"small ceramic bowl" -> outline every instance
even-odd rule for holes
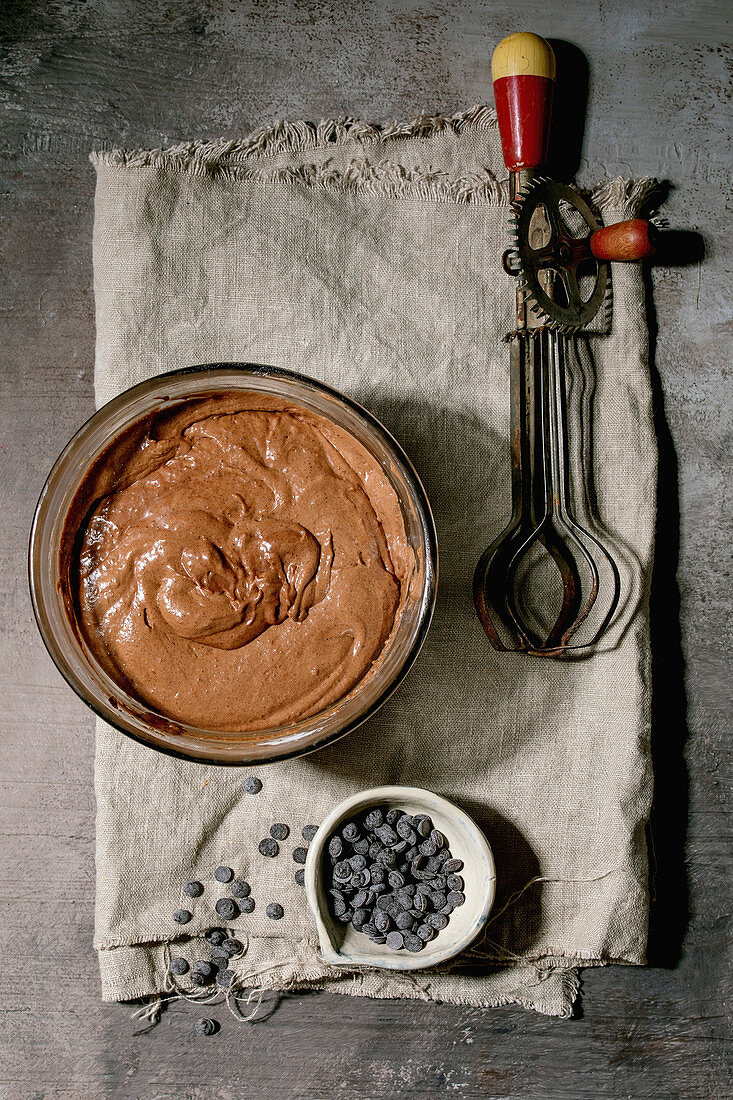
[[[484,926],[494,901],[496,885],[495,865],[491,849],[483,833],[469,816],[451,802],[427,790],[400,786],[384,786],[363,791],[338,804],[324,820],[310,846],[305,868],[305,881],[308,900],[315,919],[322,955],[327,963],[338,966],[364,965],[397,970],[416,970],[442,963],[463,951],[476,937]],[[448,841],[452,855],[463,861],[464,867],[460,873],[464,880],[466,902],[450,915],[449,924],[419,953],[397,952],[375,943],[350,925],[337,922],[330,912],[324,879],[324,853],[329,838],[342,823],[374,806],[390,806],[410,814],[427,813]]]

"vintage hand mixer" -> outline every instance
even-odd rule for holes
[[[503,256],[504,271],[516,278],[516,327],[507,337],[510,348],[512,514],[508,525],[483,553],[474,574],[474,601],[483,627],[495,648],[556,657],[583,656],[593,651],[619,606],[621,584],[618,566],[603,534],[580,520],[569,476],[566,371],[575,336],[604,309],[608,287],[608,261],[637,261],[654,252],[653,226],[638,218],[601,229],[587,201],[572,187],[534,174],[546,158],[555,73],[555,55],[546,40],[527,32],[505,38],[493,52],[492,75],[504,161],[510,173],[510,247]]]

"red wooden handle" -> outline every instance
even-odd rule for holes
[[[591,252],[597,259],[615,262],[628,262],[640,260],[652,254],[656,249],[656,237],[654,227],[645,219],[632,219],[603,228],[592,234],[589,239]]]
[[[505,164],[510,171],[515,172],[525,169],[536,169],[546,158],[555,75],[555,59],[552,49],[542,37],[525,32],[510,35],[497,46],[492,59],[492,76],[497,115]]]

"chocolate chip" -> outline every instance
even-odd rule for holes
[[[401,950],[404,945],[404,941],[402,933],[398,931],[391,931],[386,938],[386,945],[392,950]]]
[[[383,824],[384,818],[382,811],[378,808],[374,808],[367,814],[364,820],[364,823],[367,828],[374,830]]]
[[[338,859],[342,854],[344,849],[342,841],[340,837],[334,835],[329,841],[328,848],[329,855],[334,859]]]
[[[399,839],[398,835],[393,828],[389,824],[385,823],[374,831],[382,843],[386,845],[391,845],[397,842]]]
[[[440,930],[446,927],[448,923],[448,916],[441,913],[434,913],[428,913],[425,919],[426,924],[436,930]]]
[[[204,888],[201,882],[193,880],[186,883],[183,888],[183,892],[188,896],[194,898],[201,896],[204,892]]]
[[[349,858],[348,862],[355,872],[363,871],[366,868],[367,862],[364,856],[359,854],[357,854]]]
[[[305,872],[302,868],[295,872],[295,883],[304,888],[305,884]]]
[[[188,923],[192,918],[192,914],[190,911],[183,909],[178,909],[172,914],[173,920],[177,923],[182,925]]]
[[[194,963],[193,972],[200,974],[208,983],[213,977],[215,972],[215,968],[210,961],[200,960]]]
[[[353,847],[355,853],[366,856],[369,852],[370,844],[366,838],[354,842]]]
[[[449,858],[443,865],[443,873],[448,874],[459,872],[463,869],[464,863],[459,859]]]
[[[215,946],[221,945],[227,937],[224,929],[216,927],[207,930],[204,934],[205,939],[211,944]]]
[[[395,808],[392,808],[386,813],[385,818],[386,822],[391,826],[395,824],[401,815],[401,811]]]
[[[395,919],[396,924],[398,929],[403,930],[408,930],[412,928],[414,921],[414,917],[408,912],[404,911],[399,913]]]
[[[230,867],[224,866],[218,866],[214,872],[214,877],[218,882],[227,883],[233,879],[234,873]]]
[[[290,830],[286,824],[280,823],[275,823],[270,828],[270,836],[278,841],[283,841],[289,836]]]
[[[465,902],[465,895],[459,891],[451,891],[447,897],[447,903],[452,905],[454,908],[463,905]]]
[[[249,897],[251,893],[251,887],[246,881],[236,880],[231,883],[230,890],[233,896],[239,899]]]
[[[225,897],[217,900],[215,905],[215,909],[219,916],[228,921],[234,919],[239,913],[239,909],[236,902],[232,898]]]
[[[419,836],[424,839],[430,836],[432,829],[432,821],[427,815],[417,815],[415,820],[416,820],[415,828]]]
[[[187,973],[189,969],[189,963],[183,958],[177,957],[171,959],[169,968],[172,973],[178,975],[182,975]]]
[[[421,938],[414,934],[407,932],[403,936],[405,948],[409,951],[416,953],[423,950],[425,946],[425,942]]]
[[[241,954],[243,951],[243,946],[241,942],[233,938],[226,938],[221,946],[227,953],[231,957]]]
[[[266,915],[273,920],[280,920],[284,915],[284,909],[279,903],[269,903],[266,908]]]
[[[462,877],[456,874],[449,874],[446,879],[446,884],[449,890],[459,892],[463,891],[464,885],[464,881]]]
[[[424,856],[429,857],[435,856],[438,850],[438,846],[432,836],[431,836],[420,843],[419,848],[420,851]]]
[[[216,977],[217,984],[227,989],[231,984],[234,978],[234,972],[228,969],[224,969],[219,971]]]
[[[363,869],[361,870],[355,871],[351,878],[351,885],[359,889],[361,889],[371,883],[371,875],[368,869]]]
[[[446,843],[444,835],[437,829],[432,829],[430,836],[435,843],[438,849],[443,848]]]
[[[191,971],[189,979],[192,985],[199,987],[205,986],[209,983],[210,979],[201,972],[194,969]]]
[[[445,894],[437,892],[429,895],[429,900],[434,910],[440,910],[446,905],[448,900]]]
[[[361,930],[366,923],[368,922],[369,914],[367,910],[363,908],[355,908],[352,920],[353,927],[357,930]]]
[[[217,1022],[208,1018],[200,1018],[195,1021],[194,1029],[196,1034],[204,1036],[210,1036],[218,1032],[219,1026]]]
[[[242,912],[248,914],[253,912],[255,908],[255,901],[251,896],[243,899],[239,902],[239,907]]]
[[[353,870],[350,864],[346,861],[342,861],[335,864],[333,868],[333,876],[335,880],[342,883],[349,881],[353,873]]]
[[[390,871],[387,877],[388,884],[395,889],[399,889],[406,885],[406,880],[404,875],[397,871]]]
[[[351,842],[355,841],[359,839],[359,831],[357,825],[352,822],[348,822],[341,831],[343,838]]]
[[[304,840],[309,843],[313,840],[318,830],[318,826],[312,825],[307,825],[301,830],[301,834]]]
[[[257,777],[249,776],[243,780],[243,787],[246,793],[256,794],[262,791],[262,783]]]
[[[279,844],[272,838],[268,837],[263,839],[259,842],[258,849],[263,856],[274,857],[278,855],[279,851]]]
[[[426,924],[420,924],[416,930],[416,935],[426,943],[433,939],[437,931]]]
[[[374,914],[373,921],[374,925],[378,932],[383,934],[387,932],[391,925],[391,919],[387,913],[378,909]]]
[[[373,885],[377,885],[383,883],[387,873],[384,867],[379,864],[374,864],[369,869],[370,878]]]

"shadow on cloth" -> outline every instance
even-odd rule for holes
[[[654,773],[654,791],[650,822],[651,904],[647,955],[650,965],[672,967],[678,962],[689,919],[688,881],[684,853],[688,822],[688,776],[684,753],[687,736],[687,703],[684,676],[685,666],[679,617],[680,597],[676,577],[679,558],[680,522],[678,462],[672,437],[665,415],[663,385],[656,361],[658,327],[650,268],[646,264],[644,272],[650,347],[649,357],[655,428],[659,447],[658,502],[650,607],[652,666],[652,701],[651,748]],[[700,263],[704,255],[704,240],[697,232],[677,231],[661,235],[661,246],[653,261],[678,266]]]

